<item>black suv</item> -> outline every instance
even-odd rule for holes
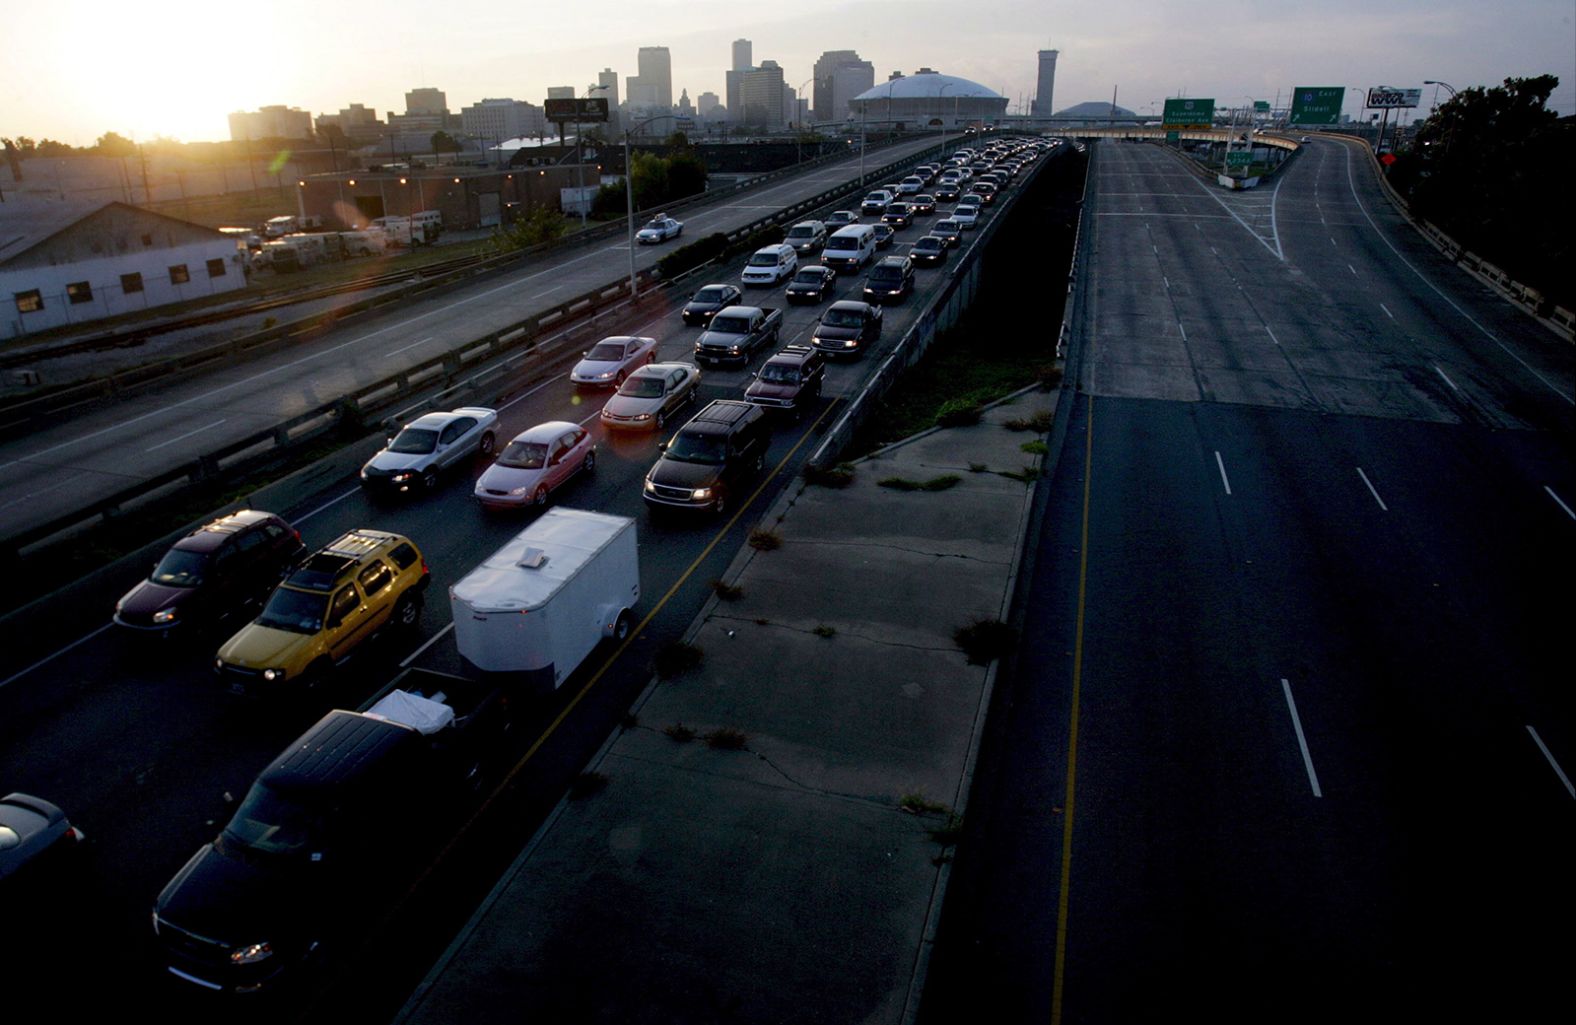
[[[825,360],[821,353],[809,345],[792,343],[769,358],[756,373],[744,396],[745,401],[764,408],[785,410],[796,418],[820,395],[825,371]]]
[[[764,411],[753,403],[734,400],[716,400],[706,407],[662,446],[663,455],[644,478],[643,498],[654,511],[660,508],[709,509],[717,514],[725,513],[737,484],[761,473],[771,433]]]
[[[421,734],[407,725],[350,712],[334,710],[299,738],[262,772],[219,837],[199,850],[163,889],[154,906],[153,924],[170,972],[201,987],[240,994],[270,987],[281,973],[307,958],[323,939],[322,930],[351,909],[346,905],[360,894],[371,894],[410,867],[391,855],[406,843],[396,827],[432,796],[428,750]]]
[[[866,302],[881,303],[900,301],[912,290],[914,277],[912,260],[906,256],[895,255],[882,258],[869,273],[864,286],[863,295]]]

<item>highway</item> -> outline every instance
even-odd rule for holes
[[[1057,474],[1042,486],[1046,505],[1034,573],[1023,595],[1025,644],[997,694],[922,1021],[952,1022],[985,991],[997,996],[1000,1022],[1139,1022],[1202,1014],[1216,1021],[1533,1020],[1563,1001],[1576,853],[1576,709],[1568,683],[1569,580],[1576,565],[1572,417],[1576,364],[1571,347],[1437,255],[1384,201],[1361,149],[1320,139],[1264,189],[1232,194],[1204,184],[1160,147],[1101,143],[1094,146],[1076,398]]]
[[[257,772],[330,703],[351,708],[368,700],[418,646],[439,637],[448,622],[446,587],[520,529],[526,517],[486,514],[469,494],[480,464],[450,479],[438,493],[405,503],[374,503],[353,483],[354,462],[341,462],[339,471],[296,491],[277,491],[283,513],[315,547],[358,525],[393,530],[414,538],[434,571],[429,600],[416,636],[385,636],[347,664],[323,701],[259,708],[238,705],[221,690],[208,667],[219,637],[161,644],[106,627],[114,594],[105,593],[89,608],[61,609],[61,617],[80,617],[81,634],[71,645],[29,665],[9,653],[0,674],[0,777],[8,788],[48,796],[90,834],[82,887],[69,901],[70,934],[8,953],[42,979],[66,978],[103,948],[117,953],[97,970],[107,1000],[167,1008],[177,1021],[206,1013],[204,995],[164,974],[147,920],[153,897],[193,851],[216,834]],[[531,750],[519,777],[490,797],[475,821],[472,806],[411,810],[416,850],[440,859],[417,892],[356,906],[356,923],[345,946],[331,950],[325,967],[287,994],[289,1017],[328,1021],[390,1015],[647,681],[652,653],[681,633],[765,506],[797,469],[829,421],[945,283],[957,256],[940,268],[918,270],[916,293],[888,310],[881,342],[862,360],[830,367],[821,404],[798,424],[783,424],[775,434],[760,492],[723,521],[647,518],[639,483],[656,456],[656,436],[611,437],[594,425],[600,447],[595,474],[568,485],[556,502],[633,516],[639,521],[644,627],[617,662],[596,655],[551,698],[532,708],[516,734],[516,754]],[[500,440],[549,418],[594,423],[601,396],[573,391],[562,373],[522,391],[501,409]],[[676,306],[622,330],[656,336],[661,359],[689,359],[698,329],[683,326]],[[705,370],[699,403],[743,393],[748,369]],[[824,305],[787,308],[781,342],[805,341]],[[748,291],[751,301],[781,306],[782,289]],[[901,252],[933,217],[900,232],[893,250]],[[856,295],[863,276],[839,278],[836,298]],[[717,269],[716,280],[737,280],[737,264]],[[121,588],[132,585],[137,568],[129,568]]]
[[[458,345],[510,327],[561,302],[629,277],[628,244],[621,240],[601,241],[553,252],[524,266],[362,317],[319,336],[233,366],[170,380],[163,386],[78,411],[43,429],[8,433],[0,445],[0,538],[85,507],[104,495],[176,467],[437,356]],[[648,267],[676,247],[713,233],[733,230],[857,177],[862,163],[857,155],[682,211],[685,230],[678,243],[637,249],[636,268]],[[934,138],[885,147],[867,156],[863,165],[868,172],[936,144]]]

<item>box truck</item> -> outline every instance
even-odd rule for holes
[[[620,641],[629,635],[640,590],[635,520],[587,510],[555,508],[548,511],[449,589],[457,650],[467,664],[484,673],[504,673],[518,676],[532,689],[557,689],[604,637]]]

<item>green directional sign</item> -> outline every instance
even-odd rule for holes
[[[1229,151],[1226,155],[1227,166],[1248,166],[1252,164],[1253,160],[1253,154],[1251,150],[1238,150],[1236,151]]]
[[[1213,126],[1215,102],[1213,98],[1195,98],[1189,99],[1177,98],[1165,100],[1163,116],[1163,128],[1170,130],[1193,129],[1206,129]]]
[[[1290,125],[1333,125],[1338,123],[1346,89],[1342,87],[1295,87],[1290,115]]]
[[[1256,113],[1268,113],[1271,109],[1271,105],[1269,101],[1255,100],[1253,108]]]

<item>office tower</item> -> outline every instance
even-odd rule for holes
[[[744,39],[738,39],[732,43],[732,71],[745,71],[753,67],[752,44],[750,40]]]
[[[736,122],[756,126],[768,131],[782,128],[784,121],[784,86],[782,68],[773,60],[764,60],[759,67],[740,73],[740,93],[741,115],[734,118]]]
[[[1041,50],[1038,54],[1038,74],[1036,95],[1031,105],[1031,114],[1049,117],[1053,112],[1053,99],[1055,68],[1059,50]]]
[[[638,78],[643,89],[650,89],[650,105],[662,111],[670,110],[673,104],[670,50],[666,46],[640,47],[637,53]],[[631,103],[635,100],[631,86]]]
[[[447,114],[446,96],[443,90],[427,87],[420,87],[405,93],[406,114]]]
[[[860,58],[856,51],[825,51],[813,66],[814,86],[812,96],[813,119],[819,122],[839,121],[846,117],[848,100],[874,86],[874,65]]]

